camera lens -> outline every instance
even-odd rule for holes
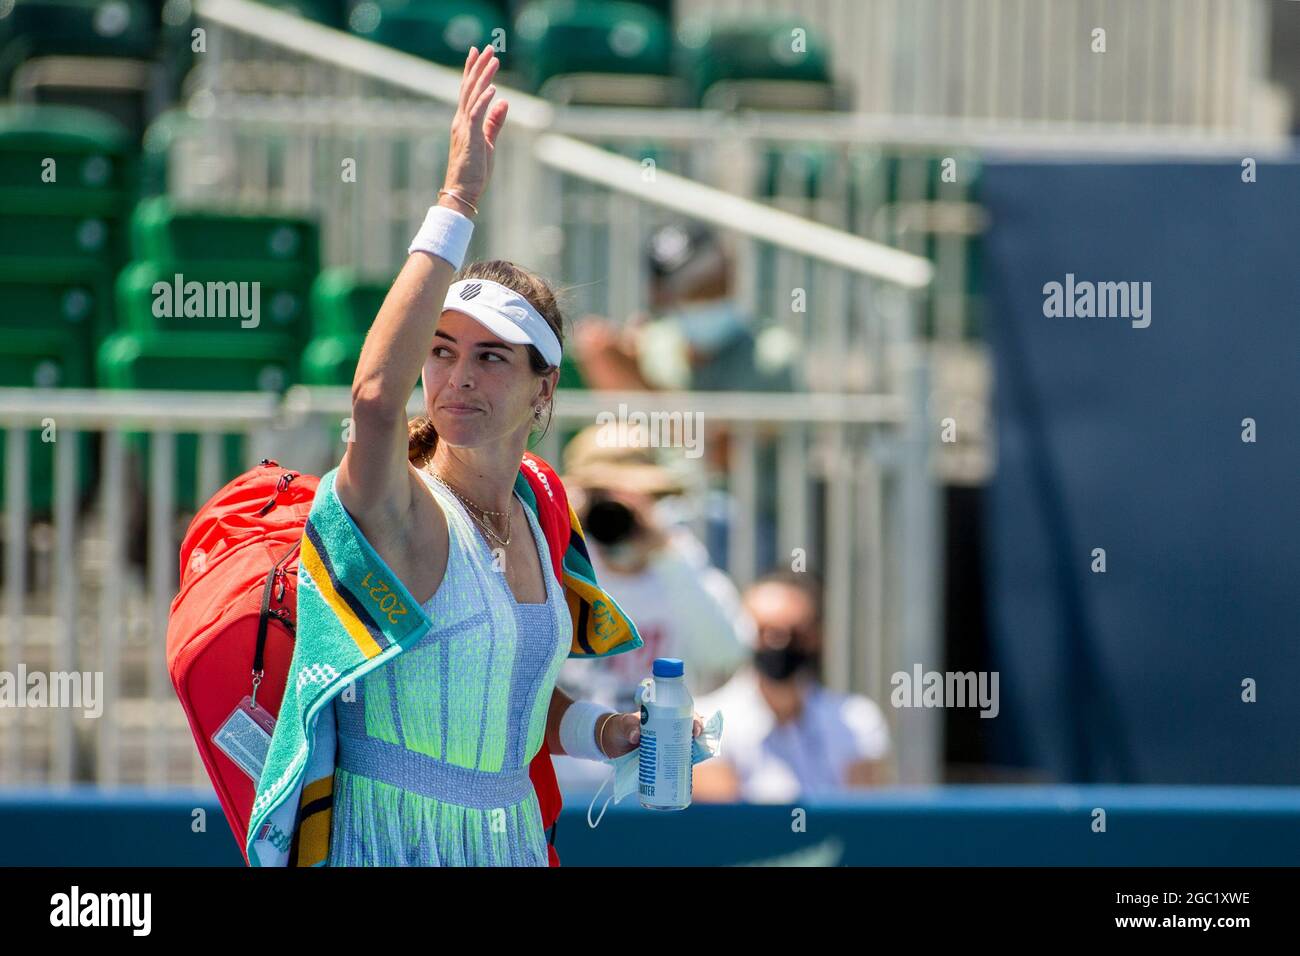
[[[587,534],[602,545],[610,546],[618,544],[630,537],[636,526],[636,520],[631,510],[619,502],[606,499],[592,504],[583,523]]]

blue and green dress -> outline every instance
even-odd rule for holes
[[[332,866],[380,865],[457,866],[470,865],[548,866],[546,842],[539,805],[529,775],[529,764],[542,745],[553,687],[571,646],[572,622],[560,583],[555,578],[543,533],[531,508],[524,507],[546,583],[546,603],[519,604],[463,505],[428,474],[420,473],[446,515],[450,535],[447,571],[435,595],[422,607],[435,624],[418,643],[356,682],[354,701],[346,691],[331,703],[338,733],[329,859]],[[455,625],[439,627],[439,619],[461,619],[448,608],[479,607],[479,612]]]

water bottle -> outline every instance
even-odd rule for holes
[[[638,788],[642,807],[658,810],[681,810],[690,806],[692,791],[691,756],[694,713],[693,700],[684,682],[684,666],[682,660],[674,658],[657,658],[653,665],[653,677],[642,681],[636,692],[636,701],[639,705],[641,726]]]

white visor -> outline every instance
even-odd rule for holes
[[[551,367],[560,365],[562,351],[560,342],[548,323],[522,295],[498,283],[484,279],[466,279],[451,283],[443,308],[469,315],[503,340],[512,344],[533,344]]]

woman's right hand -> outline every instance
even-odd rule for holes
[[[504,123],[508,107],[507,101],[492,102],[496,89],[490,82],[500,66],[493,47],[489,44],[481,52],[474,48],[469,51],[463,72],[457,111],[452,121],[448,163],[444,188],[477,205],[491,177],[496,139]],[[442,195],[439,201],[467,215],[474,215],[471,210],[447,195]]]

